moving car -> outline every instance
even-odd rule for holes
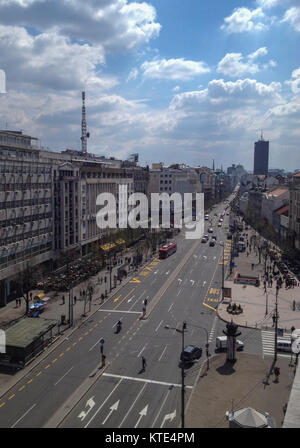
[[[207,241],[207,240],[204,236],[201,240],[202,243],[206,243]]]
[[[216,338],[216,349],[221,351],[222,350],[226,349],[227,345],[227,336],[220,336]],[[237,339],[236,340],[236,349],[239,350],[243,350],[244,348],[244,343],[241,341]]]
[[[209,228],[208,231],[209,233],[213,233],[213,228]]]
[[[209,244],[209,246],[215,246],[215,241],[216,240],[212,239]]]
[[[197,347],[193,345],[188,345],[182,352],[180,358],[180,359],[183,363],[187,363],[195,361],[195,360],[200,358],[202,355],[202,348]]]
[[[222,222],[219,222],[218,225],[218,227],[222,227]]]

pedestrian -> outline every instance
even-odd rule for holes
[[[18,307],[18,298],[14,299],[16,300],[16,307]]]
[[[279,367],[275,367],[274,370],[275,378],[275,382],[279,382],[280,370],[280,368]]]
[[[147,299],[145,299],[144,302],[145,308],[147,305]]]
[[[146,367],[146,360],[142,355],[142,370],[145,371]]]
[[[75,305],[77,300],[76,296],[74,296],[74,305]]]
[[[65,302],[65,298],[63,294],[62,299],[62,303],[64,306]]]
[[[106,356],[102,353],[102,367],[106,366],[105,365]]]

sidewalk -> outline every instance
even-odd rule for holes
[[[272,327],[273,323],[272,315],[275,308],[276,290],[276,283],[274,280],[272,288],[267,286],[267,295],[264,291],[264,287],[262,278],[264,274],[264,256],[261,257],[261,263],[259,263],[259,255],[257,249],[253,248],[247,257],[247,249],[234,258],[235,266],[232,274],[228,276],[224,287],[230,287],[232,295],[231,302],[241,305],[243,312],[237,316],[227,312],[227,301],[231,300],[226,298],[226,303],[220,303],[218,307],[218,315],[223,321],[232,321],[240,326],[259,328]],[[278,309],[279,315],[278,328],[282,328],[286,331],[290,331],[290,327],[300,328],[300,309],[293,310],[293,301],[300,303],[300,287],[297,286],[286,289],[283,284],[278,293]],[[245,275],[250,275],[258,276],[261,280],[259,287],[248,285],[234,284],[233,279],[235,271]],[[254,232],[253,230],[249,230],[242,232],[247,234],[249,239]],[[254,265],[252,270],[252,264]]]
[[[77,285],[73,289],[73,298],[76,297],[76,304],[74,300],[73,315],[73,323],[75,327],[84,317],[84,298],[80,296],[80,290],[86,290],[90,283],[93,287],[93,293],[91,305],[91,311],[101,303],[101,294],[105,295],[105,291],[110,294],[110,277],[109,270],[105,268],[89,279]],[[45,295],[51,298],[45,306],[45,310],[41,313],[40,317],[47,319],[54,319],[60,322],[63,314],[66,320],[66,324],[60,326],[60,332],[68,328],[67,322],[69,317],[69,291],[50,291]],[[16,307],[15,301],[11,301],[4,307],[0,309],[0,328],[5,329],[8,325],[21,318],[24,317],[26,308],[25,300],[22,298],[20,307]],[[118,268],[123,264],[121,263],[113,267],[111,276],[112,294],[115,290],[114,285],[114,275],[116,275]],[[125,257],[132,257],[133,253],[133,249],[127,249],[122,256],[116,257],[124,260]],[[86,300],[86,315],[89,311],[89,300]],[[121,284],[117,279],[117,286],[125,283],[127,278],[123,278]],[[134,272],[134,268],[128,269],[128,276]],[[31,290],[33,296],[42,290]],[[63,304],[62,298],[64,295],[65,303]],[[102,278],[102,283],[98,281]],[[143,264],[147,261],[144,259]],[[104,281],[106,276],[106,282]],[[32,304],[31,300],[29,303]]]
[[[284,415],[283,408],[288,402],[294,378],[295,367],[290,366],[284,359],[278,359],[276,366],[280,368],[279,383],[275,382],[275,377],[273,373],[269,374],[273,359],[263,359],[259,356],[238,352],[236,356],[237,361],[233,364],[226,361],[226,353],[214,355],[210,360],[210,368],[206,375],[206,362],[202,368],[194,389],[186,408],[185,423],[186,428],[230,428],[225,415],[226,411],[236,410],[241,408],[248,407],[267,412],[275,419],[277,429],[282,426]]]

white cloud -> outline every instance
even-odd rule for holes
[[[221,28],[228,33],[237,33],[255,31],[261,31],[267,29],[267,25],[261,21],[265,16],[261,8],[258,8],[253,10],[243,7],[235,9],[231,16],[225,18],[224,20],[225,24],[222,25]]]
[[[135,68],[131,70],[127,78],[127,82],[132,81],[130,80],[135,80],[137,77],[139,73],[138,69]]]
[[[177,92],[180,90],[180,86],[176,85],[178,86],[175,86],[172,90],[172,91]]]
[[[271,60],[267,63],[260,65],[257,63],[252,62],[259,57],[265,56],[268,52],[266,47],[262,47],[254,52],[249,54],[246,58],[240,53],[227,53],[222,60],[218,63],[217,72],[221,73],[227,76],[236,77],[242,76],[248,73],[252,74],[256,73],[262,69],[265,69],[269,67],[273,67],[276,65],[276,61]]]
[[[141,68],[143,72],[143,76],[146,78],[158,79],[177,80],[181,80],[186,81],[191,79],[197,76],[210,72],[210,70],[203,61],[197,62],[180,58],[178,59],[156,59],[152,61],[147,61],[142,64]]]
[[[299,93],[300,91],[300,67],[298,68],[292,72],[291,78],[292,78],[291,80],[287,80],[285,84],[289,85],[293,93]]]
[[[285,12],[282,22],[287,22],[291,24],[295,31],[300,32],[300,7],[292,7]]]
[[[248,59],[253,60],[257,58],[258,57],[260,57],[266,55],[268,52],[266,47],[262,47],[258,49],[254,52],[248,55]]]
[[[247,73],[251,73],[253,74],[259,71],[258,65],[251,62],[242,62],[243,57],[241,53],[227,53],[223,59],[219,63],[217,68],[217,72],[222,73],[228,76],[236,77],[241,76]]]
[[[130,50],[148,42],[159,35],[161,26],[156,20],[156,12],[154,7],[145,2],[139,3],[135,2],[129,3],[125,0],[11,0],[0,1],[0,22],[7,25],[25,26],[32,27],[41,32],[48,32],[55,29],[57,33],[80,41],[102,46],[106,52],[120,52]]]
[[[73,43],[66,37],[56,34],[55,31],[32,36],[22,27],[0,25],[0,42],[1,64],[6,68],[8,89],[38,90],[42,88],[48,90],[79,90],[83,88],[106,89],[116,85],[117,81],[114,77],[102,76],[98,66],[104,63],[104,52],[101,46]]]
[[[278,4],[282,4],[285,0],[256,0],[257,4],[262,8],[268,9],[280,5]]]

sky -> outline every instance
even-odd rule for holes
[[[193,166],[213,166],[226,168],[233,163],[243,165],[248,170],[253,170],[253,147],[263,131],[263,138],[270,141],[270,167],[293,171],[300,168],[300,0],[158,0],[140,1],[117,0],[0,0],[0,69],[6,73],[6,93],[0,93],[0,129],[20,130],[39,139],[43,147],[56,151],[81,148],[81,91],[86,91],[87,128],[90,134],[88,141],[88,153],[126,159],[131,153],[138,153],[141,165],[162,162],[168,165],[174,163],[184,163]]]

